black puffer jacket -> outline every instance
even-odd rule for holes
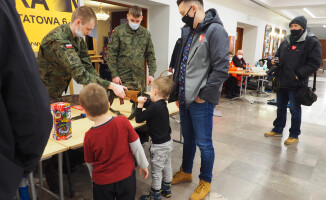
[[[320,43],[316,37],[311,34],[308,35],[307,31],[302,34],[302,35],[291,47],[290,42],[290,37],[286,36],[279,48],[275,56],[280,58],[280,73],[279,75],[281,84],[280,88],[294,88],[308,84],[308,78],[319,69],[321,61],[321,47]],[[295,76],[298,76],[298,81]]]

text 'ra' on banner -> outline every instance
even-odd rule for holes
[[[72,13],[78,6],[78,0],[16,0],[16,7],[17,11],[20,16],[23,26],[32,48],[34,52],[38,51],[42,40],[46,34],[56,27],[62,24],[69,23],[71,18]]]

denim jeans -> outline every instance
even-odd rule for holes
[[[287,108],[288,101],[290,101],[291,124],[291,128],[289,129],[290,135],[289,133],[289,137],[298,138],[298,137],[301,133],[300,129],[301,123],[301,104],[297,101],[296,97],[297,89],[280,89],[277,93],[277,117],[273,123],[274,127],[272,131],[276,133],[283,133],[283,130],[286,124]]]
[[[182,167],[184,172],[192,173],[193,163],[196,151],[196,144],[199,148],[201,153],[201,165],[199,178],[207,182],[211,182],[212,178],[212,173],[215,156],[214,149],[212,141],[213,117],[213,113],[215,105],[207,102],[201,104],[194,102],[187,108],[180,108],[180,114],[182,134],[184,138]]]

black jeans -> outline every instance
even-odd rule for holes
[[[97,184],[93,182],[93,196],[94,200],[135,200],[136,188],[136,180],[135,171],[134,171],[131,176],[127,177],[127,178],[117,182],[105,185],[97,185]]]

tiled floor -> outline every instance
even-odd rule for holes
[[[205,199],[223,200],[221,199],[245,200],[326,200],[326,194],[326,88],[326,73],[318,72],[317,90],[318,100],[312,107],[302,107],[303,112],[300,141],[297,145],[286,146],[282,144],[288,135],[289,123],[287,123],[283,138],[267,138],[262,134],[272,128],[272,123],[276,116],[276,107],[266,104],[267,100],[273,98],[273,93],[268,97],[257,97],[247,94],[248,98],[254,101],[252,105],[248,102],[243,100],[231,101],[222,97],[220,105],[215,108],[222,113],[223,117],[214,117],[213,137],[215,150],[215,159],[211,195]],[[80,166],[77,172],[73,175],[74,187],[76,195],[75,199],[92,199],[92,190],[89,175],[85,166]],[[197,151],[193,172],[194,178],[193,182],[176,185],[171,188],[173,193],[172,200],[187,200],[199,182],[198,177],[200,165],[200,158],[199,151]],[[172,159],[173,170],[177,171],[180,167],[182,155],[182,145],[175,143]],[[137,179],[137,199],[143,194],[149,192],[151,179],[143,180],[138,174]],[[173,136],[176,140],[179,135],[179,124],[171,119],[171,124],[173,131]],[[39,190],[39,199],[53,199],[53,198]],[[290,115],[288,111],[288,122],[290,122]],[[148,144],[145,149],[148,155]]]

